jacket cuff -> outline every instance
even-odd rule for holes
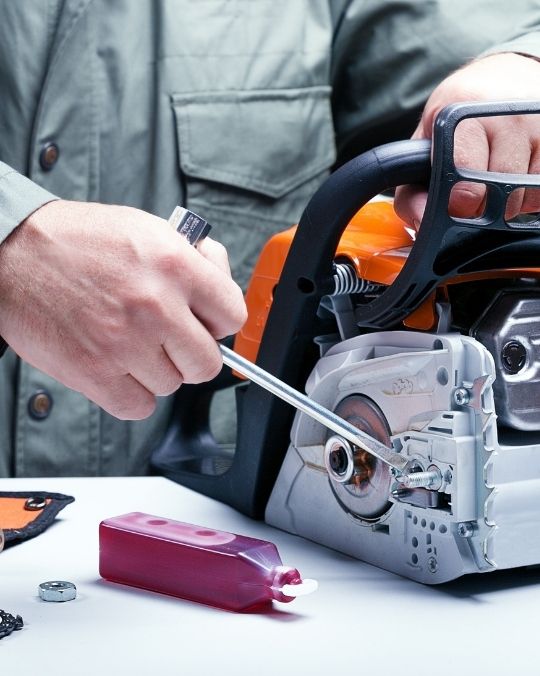
[[[16,227],[35,211],[46,203],[59,198],[42,188],[7,165],[0,161],[0,244],[7,238]],[[0,337],[0,359],[8,347],[6,342]]]
[[[17,226],[36,210],[45,204],[60,198],[42,188],[7,165],[0,161],[0,245]]]
[[[478,58],[505,52],[509,52],[538,59],[540,59],[540,31],[535,31],[497,45],[482,53]]]

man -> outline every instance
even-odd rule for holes
[[[511,8],[485,1],[275,0],[172,0],[114,3],[110,0],[2,0],[0,7],[0,181],[0,333],[12,347],[2,360],[0,375],[0,476],[146,473],[150,455],[162,438],[171,414],[171,393],[183,382],[201,382],[219,371],[220,361],[214,339],[237,330],[246,315],[239,291],[230,278],[224,250],[210,240],[194,251],[163,222],[176,204],[184,204],[216,224],[215,234],[229,249],[234,278],[245,285],[256,255],[269,235],[297,220],[306,202],[333,165],[365,147],[401,136],[411,129],[432,89],[451,71],[488,49],[495,53],[445,79],[430,98],[415,135],[429,137],[435,112],[452,100],[537,98],[540,91],[540,8],[537,1],[516,0]],[[538,170],[538,119],[465,123],[458,139],[458,159],[498,170]],[[412,222],[420,222],[423,192],[409,187],[400,194],[399,209]],[[469,192],[455,195],[454,210],[478,210],[483,195]],[[532,195],[517,195],[513,210],[539,208]]]

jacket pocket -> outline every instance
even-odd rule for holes
[[[172,101],[177,127],[179,166],[185,186],[187,205],[212,222],[214,226],[212,236],[223,242],[228,249],[234,276],[241,284],[245,285],[260,249],[273,233],[296,222],[310,197],[335,161],[335,146],[330,101],[330,87],[317,86],[308,88],[246,91],[217,91],[187,94],[173,94]]]

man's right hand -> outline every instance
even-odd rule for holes
[[[141,419],[151,414],[155,407],[155,396],[171,394],[183,383],[196,383],[211,379],[219,372],[222,362],[216,340],[239,330],[247,316],[241,290],[231,278],[225,248],[208,237],[196,250],[162,219],[133,208],[59,200],[46,204],[24,221],[0,247],[0,334],[23,359],[71,388],[81,392],[111,414],[124,419]]]

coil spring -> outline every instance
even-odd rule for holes
[[[334,276],[335,287],[332,296],[356,293],[362,294],[375,293],[379,292],[384,286],[371,282],[358,276],[355,269],[352,265],[344,263],[335,264]]]

